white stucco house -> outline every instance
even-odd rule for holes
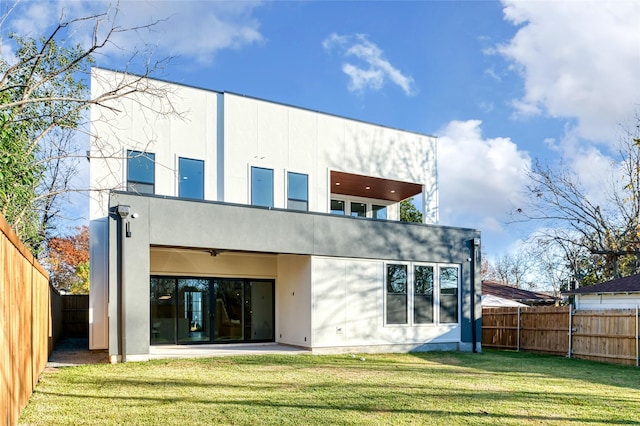
[[[438,226],[437,142],[434,137],[241,95],[152,80],[148,84],[168,89],[168,97],[181,116],[158,114],[152,100],[139,95],[92,108],[91,179],[91,245],[90,349],[108,349],[112,362],[148,359],[150,345],[217,343],[272,342],[303,347],[319,353],[352,351],[370,352],[442,349],[469,350],[480,348],[480,231],[470,229]],[[104,93],[128,75],[103,69],[92,70],[92,94]],[[400,223],[400,201],[414,197],[422,202],[424,224]]]
[[[568,292],[563,292],[563,295],[574,296],[574,305],[576,309],[581,310],[622,309],[636,309],[640,304],[640,275],[633,275],[626,277],[612,280],[602,283],[579,288]]]

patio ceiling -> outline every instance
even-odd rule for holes
[[[418,184],[354,174],[336,171],[331,171],[331,193],[344,195],[393,201],[398,202],[422,193],[422,185]]]

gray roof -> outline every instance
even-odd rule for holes
[[[576,294],[609,293],[640,293],[640,275],[634,275],[616,279],[598,284],[582,287],[571,291],[563,292],[563,294]]]
[[[491,295],[505,299],[521,302],[550,303],[554,303],[556,299],[552,296],[542,293],[520,289],[491,281],[482,281],[482,295]]]

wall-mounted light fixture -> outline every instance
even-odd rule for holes
[[[116,213],[122,218],[120,219],[124,219],[129,216],[131,209],[132,208],[128,205],[118,205],[116,208]]]
[[[131,207],[128,205],[119,205],[117,206],[116,207],[116,212],[120,217],[124,224],[125,219],[130,215],[131,211]],[[126,222],[126,237],[130,239],[131,235],[130,224],[128,220]]]

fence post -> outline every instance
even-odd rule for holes
[[[640,366],[640,346],[639,342],[640,338],[640,305],[636,305],[636,367]]]
[[[519,305],[517,308],[517,350],[519,353],[520,349],[520,311],[521,307]]]
[[[568,351],[568,355],[567,353],[568,358],[571,358],[572,354],[572,335],[573,329],[572,331],[573,326],[572,322],[573,316],[573,306],[571,303],[569,306],[569,330],[568,334],[569,338]]]

